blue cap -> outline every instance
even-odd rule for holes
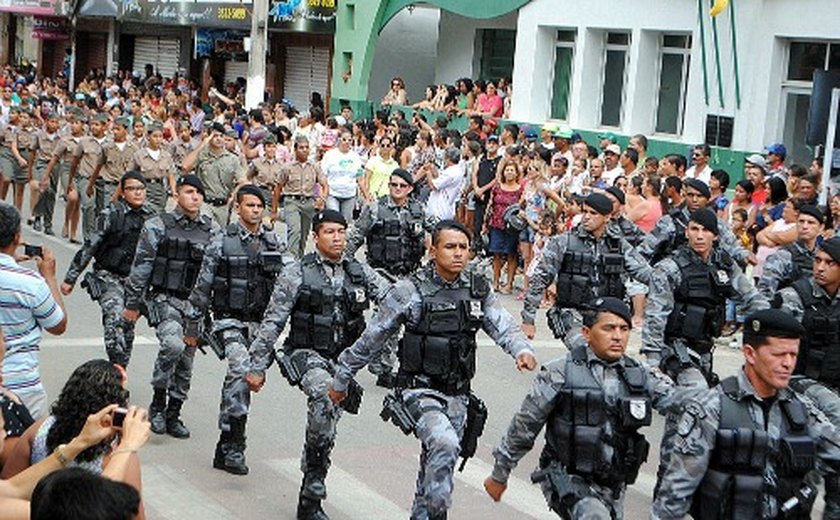
[[[785,144],[777,143],[766,146],[766,150],[768,154],[774,154],[779,155],[783,160],[787,154],[786,147],[783,145]]]

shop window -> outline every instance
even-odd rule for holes
[[[511,78],[513,70],[516,34],[516,30],[498,29],[483,29],[481,39],[480,79],[497,81],[500,77]]]
[[[551,119],[567,120],[571,87],[571,78],[576,38],[576,30],[558,30],[557,35],[552,85]]]

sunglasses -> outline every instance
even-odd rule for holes
[[[391,188],[400,189],[405,189],[411,186],[410,184],[393,182],[390,182],[389,185]]]

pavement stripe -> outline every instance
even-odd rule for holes
[[[103,336],[95,336],[91,337],[73,338],[50,337],[41,340],[40,347],[73,347],[104,346],[104,341]],[[160,343],[154,338],[139,335],[135,337],[134,346],[144,346],[157,345]]]
[[[335,508],[350,519],[367,520],[373,519],[382,520],[402,520],[410,516],[410,512],[406,510],[384,497],[349,473],[332,464],[327,481],[328,495],[325,508]],[[296,483],[300,481],[301,476],[299,459],[274,459],[265,462],[266,464],[292,482]]]
[[[502,498],[502,503],[516,510],[530,518],[545,520],[556,520],[557,516],[548,509],[544,496],[538,486],[515,477],[509,477],[508,488]],[[456,472],[455,476],[458,481],[462,482],[484,494],[484,479],[491,473],[493,466],[473,457],[467,463],[463,472]]]
[[[155,512],[154,518],[164,519],[181,520],[186,518],[208,520],[237,520],[239,516],[229,511],[210,496],[191,484],[184,477],[183,471],[167,465],[157,464],[144,464],[142,472],[143,499],[145,504]]]

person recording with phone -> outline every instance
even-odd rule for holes
[[[11,205],[0,202],[0,292],[5,302],[0,308],[0,326],[6,338],[6,349],[0,349],[3,361],[0,379],[7,389],[17,394],[29,410],[32,416],[37,419],[45,415],[48,403],[46,391],[40,379],[39,346],[44,330],[56,335],[64,334],[67,324],[67,315],[56,278],[56,261],[53,252],[42,246],[25,245],[22,239],[20,213]],[[34,260],[37,269],[32,269],[20,263]]]

